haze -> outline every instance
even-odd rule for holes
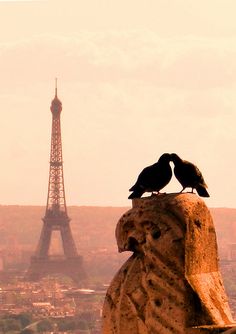
[[[144,167],[153,163],[165,152],[176,152],[182,157],[195,163],[201,170],[208,185],[211,197],[205,201],[211,207],[235,207],[236,180],[234,176],[236,160],[235,150],[236,136],[235,125],[236,96],[236,23],[235,19],[236,3],[232,0],[189,0],[151,0],[141,1],[125,0],[49,1],[0,1],[0,104],[1,116],[0,135],[1,145],[0,204],[46,204],[49,165],[51,121],[50,105],[54,95],[54,78],[58,76],[58,95],[63,104],[62,125],[64,171],[67,205],[127,206],[132,204],[128,200],[128,190]],[[182,187],[173,179],[165,191],[179,191]]]

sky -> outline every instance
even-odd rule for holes
[[[1,162],[0,185],[0,204],[35,205],[46,205],[49,168],[51,121],[50,103],[54,96],[54,79],[58,77],[58,95],[64,108],[61,113],[65,186],[67,205],[131,206],[131,202],[127,199],[130,188],[143,168],[154,163],[165,152],[175,152],[183,158],[196,164],[202,172],[208,187],[211,197],[204,200],[209,207],[236,207],[236,180],[235,176],[236,154],[236,22],[235,18],[236,0],[86,0],[2,1],[0,3],[0,150]],[[173,177],[170,183],[163,191],[177,193],[182,187]]]

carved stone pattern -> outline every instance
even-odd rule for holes
[[[114,278],[109,288],[105,299],[103,311],[103,334],[183,334],[206,333],[206,329],[193,329],[193,327],[200,326],[230,326],[233,322],[227,300],[218,266],[217,248],[215,230],[210,213],[204,202],[197,196],[193,194],[164,194],[155,196],[133,200],[133,208],[123,215],[117,225],[116,235],[119,252],[130,251],[134,253],[122,267]]]

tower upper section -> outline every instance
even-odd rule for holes
[[[48,193],[46,212],[46,217],[57,217],[67,215],[67,211],[65,197],[65,195],[63,169],[62,148],[61,131],[60,118],[60,114],[62,109],[62,105],[61,101],[57,98],[57,81],[56,83],[55,92],[55,96],[51,103],[52,121],[51,143],[50,162]]]
[[[51,103],[51,105],[50,109],[53,115],[53,116],[58,117],[59,117],[62,110],[62,104],[60,100],[58,99],[57,94],[57,80],[56,78],[55,85],[55,96]]]

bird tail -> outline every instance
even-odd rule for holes
[[[136,190],[136,184],[132,186],[129,190],[129,191],[133,191]]]
[[[204,197],[210,197],[210,196],[206,189],[203,185],[199,185],[196,189],[197,192],[199,196]]]
[[[140,198],[144,192],[143,190],[139,189],[140,190],[136,190],[132,192],[128,198],[129,199]]]

